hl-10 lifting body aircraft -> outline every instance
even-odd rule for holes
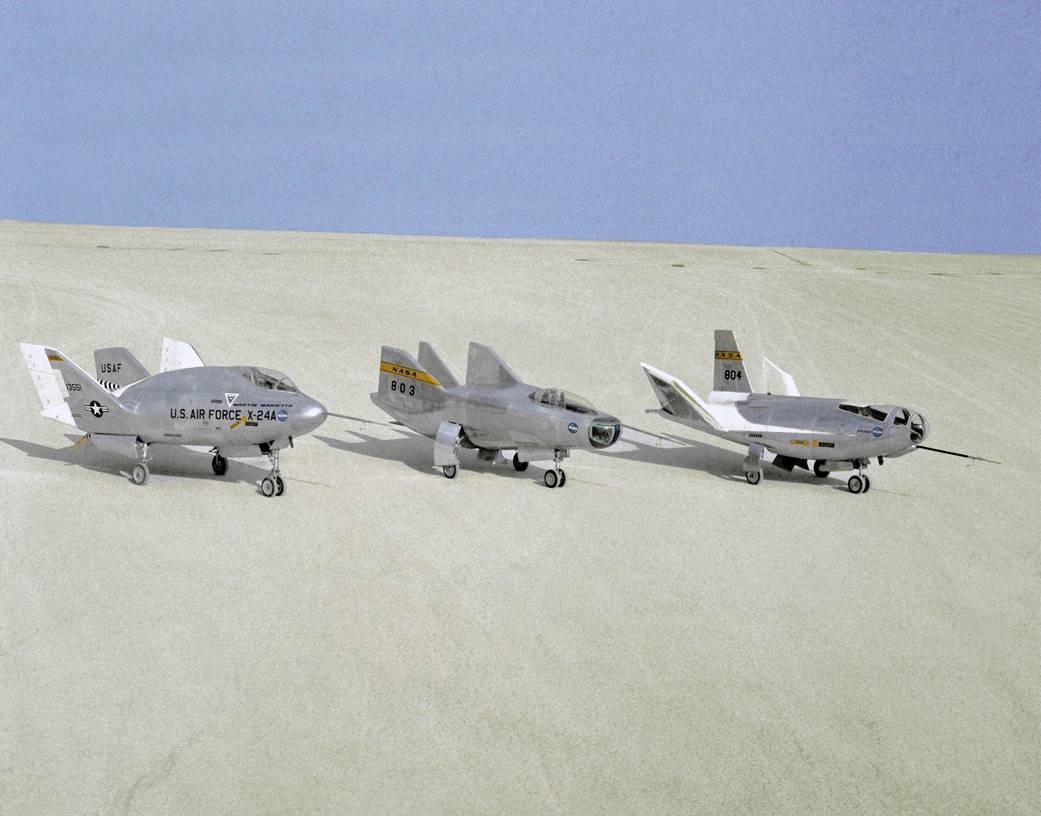
[[[732,330],[715,330],[714,389],[704,402],[680,379],[643,363],[643,368],[660,403],[660,413],[667,418],[748,447],[748,456],[742,461],[747,482],[757,485],[762,475],[761,458],[765,449],[775,453],[774,465],[789,471],[796,467],[811,469],[821,479],[833,471],[857,470],[846,485],[852,494],[868,491],[871,480],[862,472],[872,457],[882,464],[885,458],[898,457],[919,448],[976,460],[993,461],[921,445],[930,432],[925,418],[916,411],[893,405],[859,405],[836,399],[801,397],[792,377],[768,360],[763,361],[780,375],[786,394],[753,393]]]
[[[610,447],[620,436],[620,421],[599,411],[588,402],[560,389],[545,389],[524,383],[490,347],[470,342],[465,386],[459,384],[430,344],[420,342],[417,360],[401,349],[382,347],[378,392],[371,395],[374,403],[395,419],[420,434],[435,439],[434,462],[450,480],[457,475],[459,447],[476,449],[481,458],[494,462],[502,450],[514,450],[513,465],[518,472],[526,470],[530,461],[552,460],[555,466],[544,474],[544,483],[551,488],[565,485],[566,476],[559,463],[573,448],[602,449]]]
[[[244,458],[266,453],[273,469],[260,483],[264,496],[282,495],[285,488],[279,469],[279,451],[323,423],[327,411],[320,403],[298,391],[292,381],[279,372],[252,366],[221,367],[205,366],[192,346],[164,337],[160,372],[152,376],[127,349],[117,347],[95,350],[98,380],[89,376],[60,351],[48,346],[21,343],[22,353],[44,408],[42,415],[80,429],[97,448],[136,460],[131,479],[142,486],[149,478],[149,445],[164,444],[211,447],[213,470],[219,476],[227,472],[229,458]]]

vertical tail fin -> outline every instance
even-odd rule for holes
[[[469,345],[468,362],[466,381],[467,385],[510,385],[522,382],[520,378],[515,374],[496,352],[489,347],[472,341]]]
[[[433,376],[408,353],[397,348],[382,346],[381,353],[378,392],[375,396],[384,402],[399,403],[401,407],[407,407],[416,399],[439,402],[444,398],[442,385],[437,378]]]
[[[460,384],[431,345],[425,342],[419,342],[418,357],[420,365],[426,369],[444,388],[451,388]]]
[[[130,432],[130,414],[113,394],[109,392],[68,358],[65,354],[51,347],[22,343],[20,348],[44,408],[42,415],[74,426],[83,431],[110,434],[125,434]]]
[[[94,355],[98,382],[108,390],[114,391],[127,385],[148,377],[149,373],[130,351],[122,347],[112,347],[95,350]]]
[[[751,388],[738,346],[733,331],[716,329],[714,333],[715,340],[714,391],[750,393]]]

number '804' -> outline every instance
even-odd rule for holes
[[[724,373],[724,380],[740,380],[742,377],[742,372],[739,370],[726,369]]]

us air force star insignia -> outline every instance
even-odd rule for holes
[[[96,400],[92,400],[88,406],[92,415],[96,418],[101,418],[108,410],[108,408],[100,403]]]
[[[225,392],[225,397],[227,404],[230,408],[234,404],[238,397],[240,393],[229,393]]]

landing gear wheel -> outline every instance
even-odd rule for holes
[[[552,470],[547,470],[544,475],[544,482],[548,488],[554,488],[558,486],[558,477],[556,471]]]
[[[815,460],[813,467],[813,474],[819,478],[825,478],[829,475],[829,471],[823,469],[824,460]]]
[[[559,472],[559,482],[558,487],[563,487],[566,482],[566,475],[565,471],[561,470]]]
[[[864,483],[863,492],[865,493],[870,490],[871,484],[869,477],[865,475],[863,478]]]
[[[133,468],[132,475],[132,480],[137,485],[143,485],[147,483],[149,476],[149,470],[146,464],[138,464]]]
[[[265,477],[261,483],[261,491],[264,496],[269,498],[275,495],[277,487],[275,481],[270,477]]]
[[[865,479],[858,475],[853,475],[848,479],[847,486],[850,493],[859,494],[865,491]]]
[[[275,494],[276,496],[280,496],[284,494],[285,490],[285,484],[283,480],[280,476],[275,476],[275,483],[276,487]]]
[[[520,461],[517,453],[515,453],[512,460],[513,466],[516,471],[521,472],[526,471],[530,463]]]
[[[228,460],[224,457],[216,453],[211,461],[211,465],[214,473],[219,476],[225,475],[228,469]]]
[[[755,485],[759,483],[762,477],[762,471],[750,471],[745,473],[745,477],[747,482],[751,485]]]
[[[442,469],[445,477],[449,479],[454,479],[457,474],[457,465],[445,465]]]

